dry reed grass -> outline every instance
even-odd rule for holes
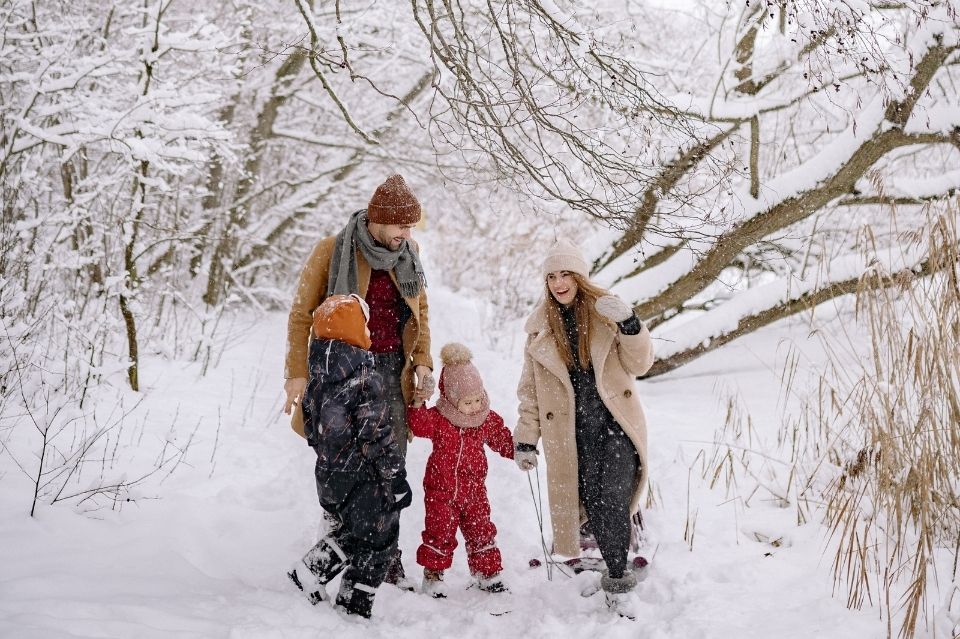
[[[922,634],[938,637],[960,637],[960,583],[956,575],[960,554],[960,242],[955,205],[937,214],[931,212],[924,230],[903,235],[901,246],[905,252],[919,248],[929,252],[923,265],[908,276],[887,274],[878,262],[863,276],[856,298],[854,326],[841,323],[839,334],[816,331],[828,359],[812,392],[802,397],[798,381],[803,368],[798,350],[790,351],[782,375],[782,405],[799,396],[801,407],[798,416],[783,421],[774,453],[768,453],[754,439],[750,419],[734,398],[728,401],[727,419],[711,458],[704,456],[703,475],[712,487],[721,484],[737,493],[747,507],[758,491],[797,511],[797,522],[823,521],[829,530],[828,546],[836,593],[843,594],[849,607],[878,606],[886,621],[888,637],[912,638]],[[876,253],[874,239],[868,228],[863,235],[865,251]]]

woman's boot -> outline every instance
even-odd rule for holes
[[[621,578],[613,578],[604,570],[601,579],[601,587],[604,591],[606,603],[608,607],[622,617],[630,619],[636,619],[637,614],[632,592],[636,586],[637,582],[636,575],[631,571],[626,571]]]

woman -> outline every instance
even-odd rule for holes
[[[587,264],[577,246],[562,238],[551,247],[542,266],[547,292],[524,326],[528,336],[518,393],[520,417],[514,435],[516,446],[515,461],[523,471],[536,467],[537,443],[542,437],[548,473],[548,492],[553,530],[553,553],[578,556],[581,505],[607,567],[601,581],[608,607],[624,617],[635,617],[629,593],[637,585],[634,573],[625,570],[630,539],[630,514],[636,512],[647,481],[646,428],[643,413],[633,387],[634,378],[646,372],[654,362],[650,333],[625,302],[589,281]]]

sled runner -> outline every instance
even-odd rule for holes
[[[593,571],[600,572],[606,569],[606,565],[602,558],[589,556],[584,556],[555,562],[555,565],[571,569],[574,574],[579,574],[585,571]],[[645,557],[638,555],[627,561],[627,569],[639,572],[645,569],[650,564]],[[543,565],[543,560],[536,558],[531,558],[527,564],[532,568],[536,568]]]
[[[582,556],[561,561],[557,561],[554,565],[558,567],[569,576],[577,575],[587,571],[600,573],[607,568],[602,558],[591,556]],[[632,571],[637,575],[637,581],[641,581],[646,578],[646,573],[649,563],[645,557],[637,555],[629,559],[625,569]],[[581,592],[581,596],[590,597],[601,591],[600,581],[598,580],[587,585]],[[543,561],[537,558],[529,559],[529,567],[537,568],[543,565]]]
[[[600,572],[606,569],[605,563],[601,557],[597,556],[598,547],[588,521],[583,524],[580,529],[580,548],[584,554],[579,557],[554,562],[554,565],[564,568],[570,568],[575,575],[585,571],[593,571]],[[629,549],[634,553],[637,553],[646,540],[644,534],[644,526],[641,513],[637,512],[631,516],[630,543]],[[638,573],[647,567],[649,563],[646,557],[636,554],[628,560],[626,568]],[[532,568],[543,566],[543,560],[536,558],[531,558],[527,564]]]

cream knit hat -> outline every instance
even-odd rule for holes
[[[578,274],[586,278],[589,278],[589,267],[580,249],[572,242],[564,237],[555,242],[548,251],[543,263],[542,271],[544,276],[554,271],[567,271]]]

